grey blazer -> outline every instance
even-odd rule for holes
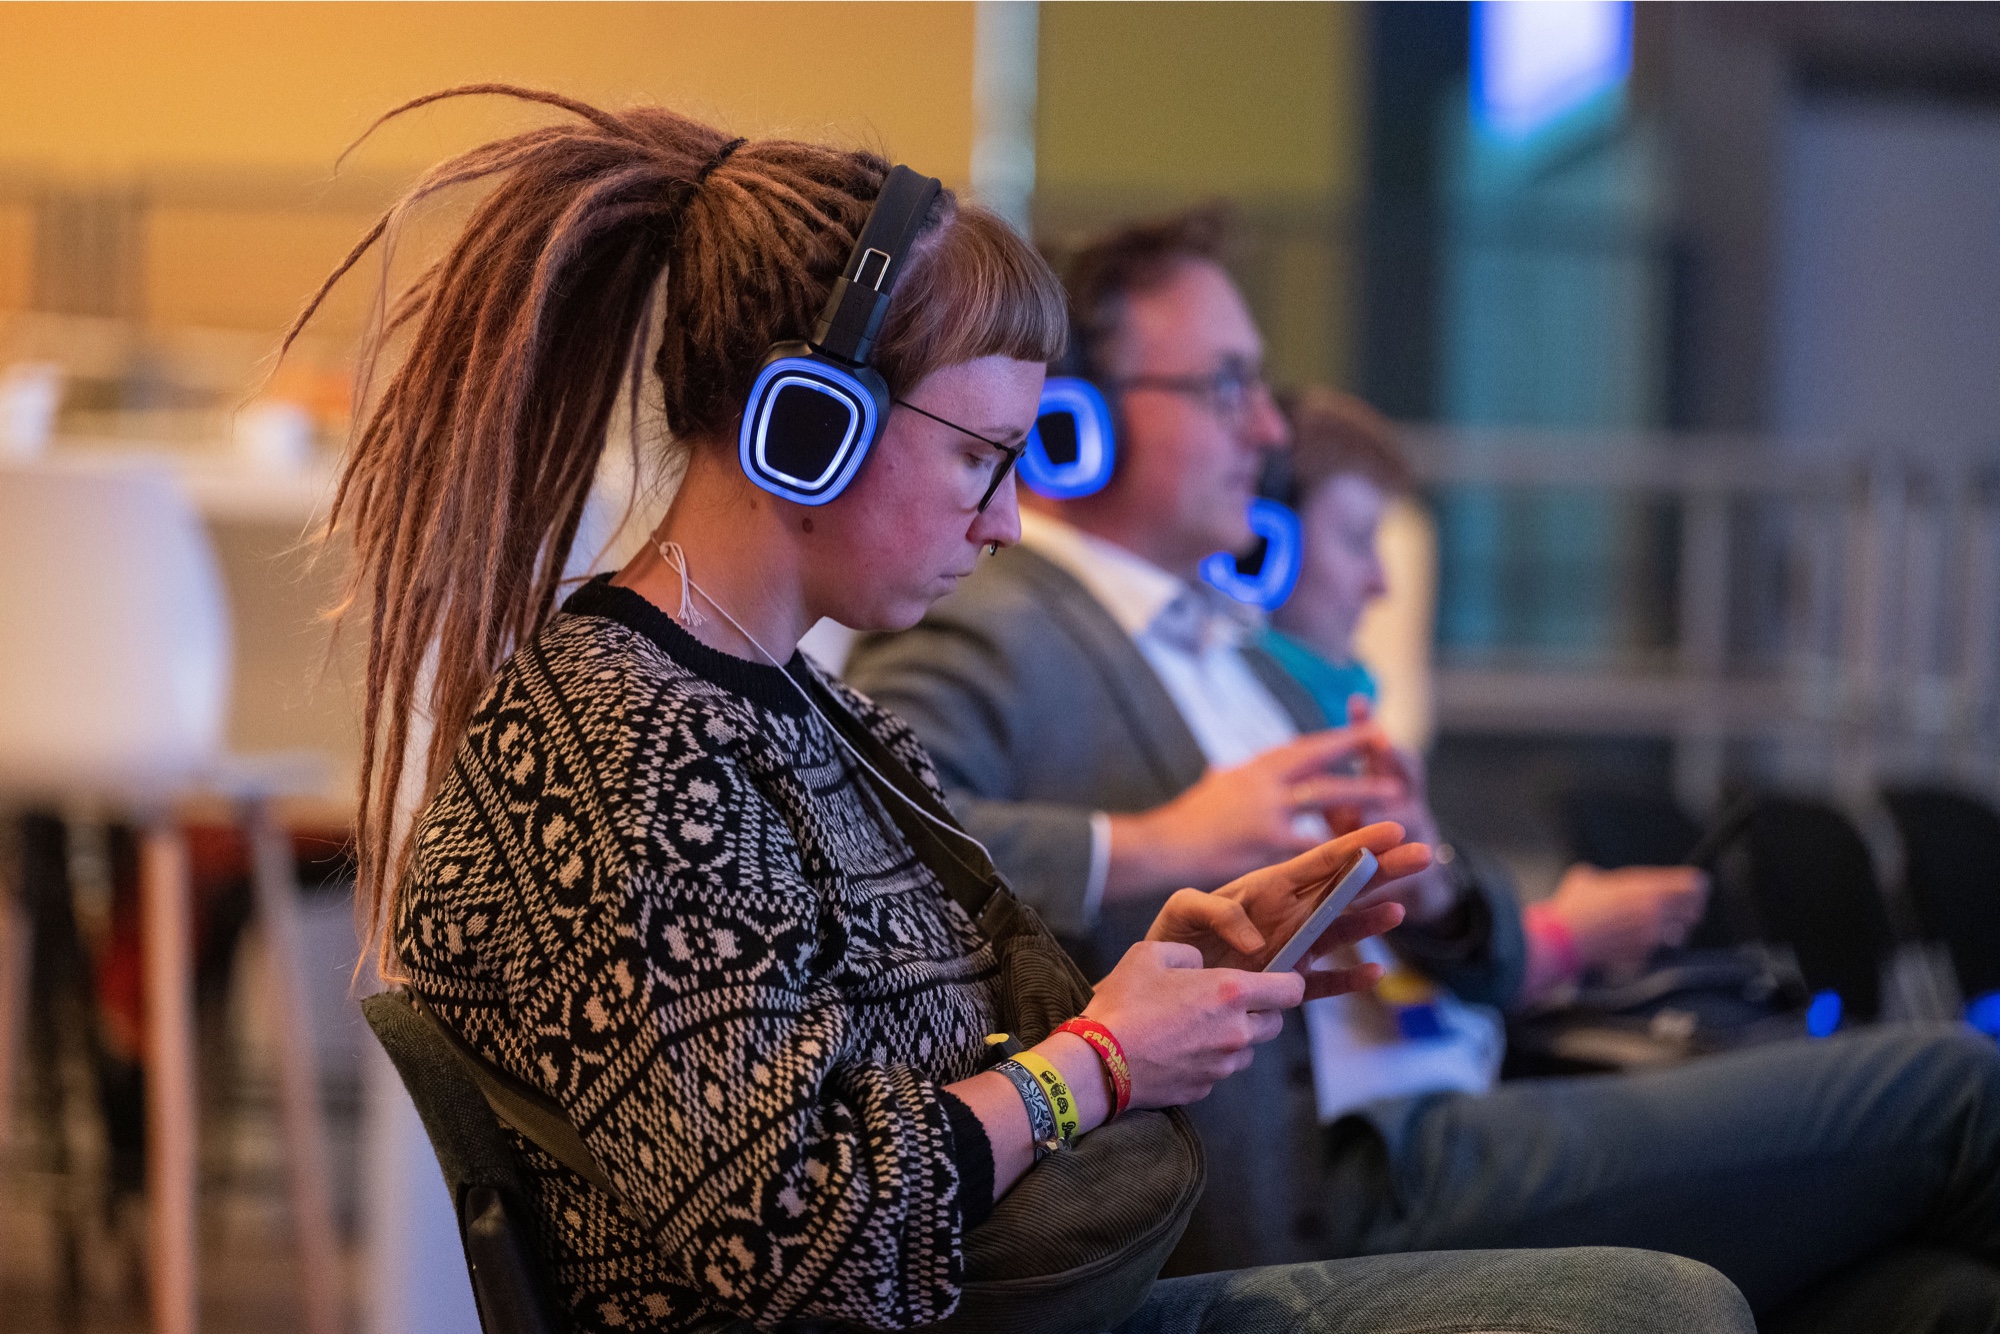
[[[907,720],[931,754],[958,814],[989,849],[1017,892],[1039,910],[1093,976],[1101,976],[1152,922],[1160,900],[1108,904],[1095,922],[1085,919],[1083,897],[1090,867],[1092,813],[1150,810],[1180,794],[1204,773],[1206,760],[1169,694],[1130,638],[1079,581],[1037,554],[1016,546],[989,560],[910,631],[862,639],[848,662],[846,680]],[[1259,1051],[1256,1061],[1190,1109],[1210,1159],[1207,1191],[1168,1272],[1189,1273],[1319,1258],[1332,1189],[1320,1170],[1324,1156],[1303,1021],[1293,1011],[1278,1039]],[[1473,930],[1452,940],[1398,942],[1450,986],[1474,999],[1511,980],[1494,974],[1495,944],[1504,975],[1519,952],[1518,910],[1488,913],[1481,904]],[[1328,725],[1311,696],[1266,654],[1246,648],[1245,660],[1304,732]]]
[[[1163,804],[1196,783],[1206,768],[1205,758],[1172,699],[1130,638],[1089,591],[1059,566],[1019,546],[987,561],[911,631],[862,639],[847,663],[846,680],[907,720],[928,748],[960,816],[988,845],[1015,888],[1058,933],[1074,940],[1090,933],[1083,902],[1091,855],[1090,814],[1138,812]],[[1267,655],[1251,647],[1243,655],[1302,732],[1326,727],[1328,722],[1310,694]]]

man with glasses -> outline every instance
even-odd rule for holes
[[[1116,471],[1100,492],[1060,502],[1024,495],[1021,543],[988,561],[912,630],[859,644],[848,678],[913,724],[965,818],[1021,893],[1096,968],[1139,937],[1161,897],[1182,886],[1209,888],[1314,845],[1336,821],[1407,808],[1412,798],[1373,727],[1332,728],[1313,698],[1255,644],[1256,618],[1198,580],[1205,556],[1249,544],[1246,510],[1266,455],[1287,445],[1287,427],[1261,380],[1262,339],[1221,262],[1221,219],[1202,211],[1112,234],[1080,252],[1069,277],[1081,369],[1104,391],[1116,417]],[[1500,1039],[1481,1052],[1471,1023],[1428,1084],[1385,1088],[1352,1044],[1288,1018],[1283,1035],[1191,1111],[1209,1154],[1208,1188],[1172,1268],[1190,1272],[1387,1251],[1610,1243],[1682,1253],[1722,1269],[1776,1329],[1995,1329],[2000,1316],[2000,1058],[1966,1031],[1879,1029],[1820,1042],[1781,1043],[1650,1075],[1492,1084]],[[1393,939],[1399,959],[1457,1000],[1502,1008],[1519,994],[1526,957],[1519,907],[1505,881],[1458,860],[1452,873],[1420,878]],[[1375,1089],[1359,1113],[1321,1124],[1317,1083]]]

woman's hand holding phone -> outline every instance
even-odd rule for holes
[[[1383,887],[1430,864],[1424,845],[1406,843],[1400,825],[1374,824],[1230,883],[1212,894],[1186,889],[1173,894],[1148,933],[1097,986],[1085,1014],[1117,1033],[1132,1071],[1134,1106],[1160,1107],[1200,1100],[1218,1082],[1250,1064],[1255,1046],[1277,1036],[1284,1011],[1316,996],[1340,994],[1371,986],[1380,976],[1374,965],[1345,968],[1329,965],[1327,956],[1338,948],[1389,929],[1401,920],[1402,908],[1385,894]],[[1327,928],[1296,971],[1261,972],[1264,965],[1311,914],[1331,878],[1364,848],[1379,860],[1379,869],[1360,897]]]
[[[1340,948],[1391,929],[1402,920],[1403,910],[1393,899],[1392,883],[1424,870],[1430,863],[1430,851],[1425,845],[1405,842],[1402,826],[1387,822],[1370,825],[1320,845],[1285,862],[1250,873],[1209,894],[1186,888],[1170,898],[1148,934],[1149,941],[1169,941],[1195,946],[1207,967],[1258,971],[1311,913],[1327,880],[1363,848],[1372,853],[1381,865],[1370,883],[1309,950],[1299,969],[1307,981],[1305,1000],[1365,989],[1379,980],[1380,970],[1372,965],[1344,968],[1332,965],[1328,957]]]

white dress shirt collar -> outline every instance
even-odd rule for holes
[[[1117,544],[1036,510],[1021,510],[1022,546],[1055,564],[1080,582],[1134,641],[1150,635],[1198,651],[1205,643],[1220,641],[1233,646],[1241,644],[1260,624],[1256,611],[1203,584],[1192,584]]]

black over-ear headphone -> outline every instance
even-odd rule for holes
[[[758,487],[795,503],[817,506],[835,499],[852,480],[885,425],[891,407],[888,387],[868,359],[907,254],[942,188],[941,182],[898,164],[891,171],[809,339],[772,345],[752,386],[739,433],[739,457],[744,472]]]

